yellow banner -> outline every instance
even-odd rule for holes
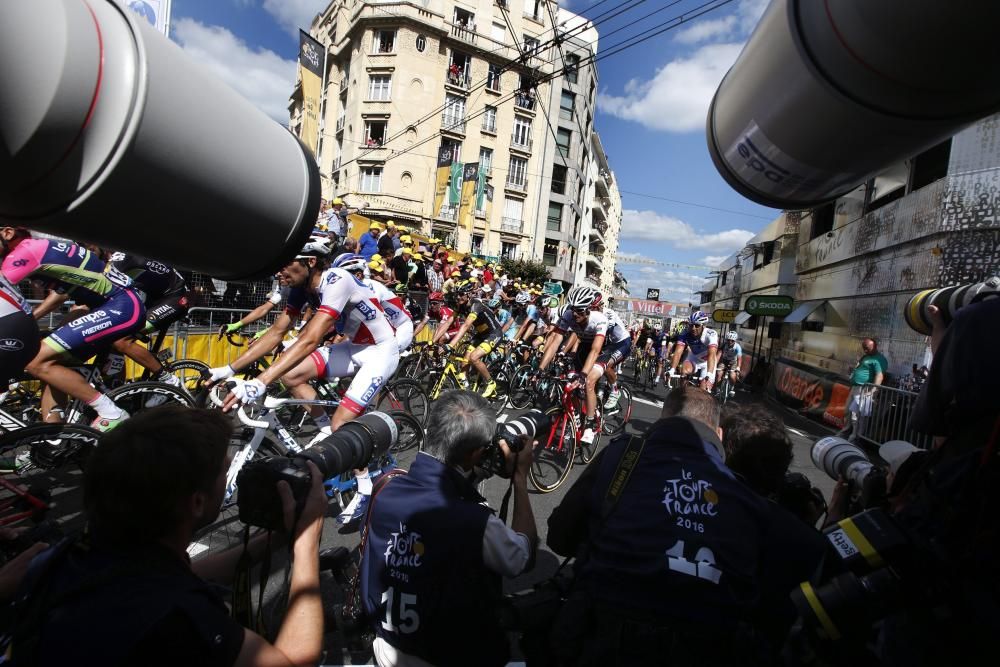
[[[325,51],[321,44],[306,33],[300,30],[299,66],[303,99],[302,120],[300,132],[300,138],[315,156],[319,135],[319,111],[322,83],[322,70]]]
[[[465,226],[468,231],[472,231],[475,215],[475,197],[478,180],[478,163],[468,163],[464,165],[461,189],[461,195],[459,208],[458,223]]]
[[[433,207],[431,217],[436,217],[440,215],[441,209],[447,195],[452,159],[452,146],[442,146],[439,150],[436,173],[436,177]]]

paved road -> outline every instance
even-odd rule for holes
[[[829,497],[834,483],[823,473],[815,469],[810,460],[810,448],[817,438],[830,434],[829,430],[794,414],[762,397],[739,392],[734,400],[739,403],[750,403],[782,417],[794,445],[794,459],[791,469],[803,473]],[[535,569],[516,579],[504,582],[506,592],[522,591],[547,578],[555,571],[562,559],[548,550],[545,544],[548,518],[567,490],[581,473],[582,466],[575,466],[563,486],[550,494],[532,493],[531,500],[541,540],[541,545]],[[636,396],[629,432],[642,433],[659,418],[665,389],[659,388],[653,391],[639,392]],[[343,546],[353,551],[357,548],[359,538],[356,530],[344,531],[330,518],[326,523],[322,544],[323,548]],[[353,654],[340,645],[338,635],[329,635],[329,664],[370,664],[370,653],[363,650]],[[274,564],[275,571],[267,588],[268,605],[280,609],[284,578],[283,566],[280,560]],[[483,493],[493,508],[499,508],[508,481],[500,478],[492,478],[483,484]],[[341,592],[333,577],[324,574],[324,591],[326,599],[335,604],[342,600]],[[331,505],[331,517],[337,513],[336,505]],[[328,621],[328,628],[333,626],[331,617]],[[507,412],[508,417],[517,413]]]

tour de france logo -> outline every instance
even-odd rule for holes
[[[422,563],[422,557],[425,552],[425,546],[421,539],[421,533],[409,531],[405,524],[400,523],[398,532],[392,533],[387,541],[387,546],[384,554],[387,567],[397,568],[401,567],[410,568],[420,567]]]
[[[302,56],[314,67],[318,67],[320,59],[319,54],[314,45],[308,42],[304,42],[302,45]]]
[[[664,496],[662,501],[669,515],[677,520],[677,526],[701,533],[705,533],[704,519],[717,516],[720,500],[718,493],[712,488],[711,483],[697,478],[691,473],[682,468],[680,477],[666,480],[663,490]]]

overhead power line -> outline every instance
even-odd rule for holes
[[[684,205],[718,211],[721,212],[764,220],[771,220],[774,218],[734,210],[716,207],[705,204],[674,199],[656,195],[623,190],[618,191],[623,194],[659,200]]]

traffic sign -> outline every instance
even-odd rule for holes
[[[733,323],[736,317],[740,311],[736,310],[718,309],[712,312],[712,318],[715,322],[726,324]]]
[[[646,299],[648,300],[659,301],[660,290],[655,288],[647,288],[647,294]]]
[[[543,287],[543,292],[550,295],[555,296],[560,296],[563,292],[563,288],[561,283],[555,282],[546,282]]]
[[[792,298],[788,296],[774,295],[756,295],[747,297],[744,306],[744,311],[751,315],[764,316],[784,316],[789,314],[793,309],[794,302]]]

